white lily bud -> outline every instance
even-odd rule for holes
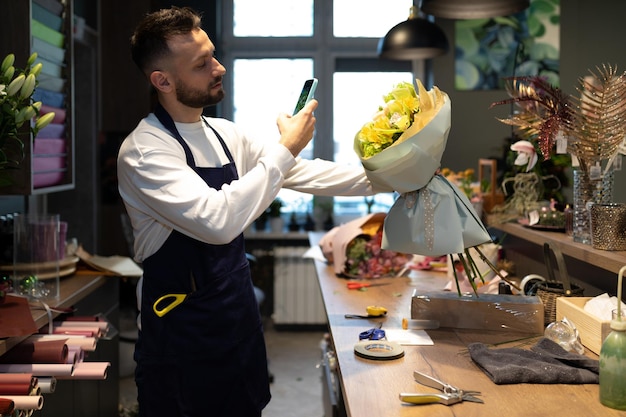
[[[51,123],[55,116],[55,112],[50,112],[38,118],[35,124],[35,129],[38,133],[38,131],[46,126]]]
[[[29,106],[23,108],[18,111],[15,117],[15,122],[18,128],[24,123],[24,121],[28,120],[27,115],[27,110],[31,107]]]
[[[26,78],[24,83],[20,91],[20,98],[23,99],[27,98],[31,96],[34,90],[35,86],[36,78],[34,74],[29,74]]]
[[[25,81],[26,77],[22,74],[21,74],[12,81],[7,88],[7,95],[10,96],[14,96],[21,88]]]
[[[30,73],[31,74],[33,74],[36,78],[41,73],[43,65],[42,63],[38,63],[33,67],[31,68]]]
[[[15,55],[11,53],[6,56],[2,62],[0,66],[0,73],[5,73],[9,67],[13,66],[15,59]]]
[[[15,68],[13,66],[9,66],[4,72],[3,74],[4,78],[8,80],[12,79],[15,72]]]
[[[34,102],[32,105],[36,110],[38,113],[41,109],[42,103],[41,101],[36,101],[38,102]]]
[[[36,60],[38,56],[37,52],[33,52],[27,61],[27,66],[32,66],[35,61]]]

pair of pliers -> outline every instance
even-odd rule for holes
[[[484,403],[482,399],[476,397],[476,395],[480,395],[480,391],[463,390],[451,385],[438,380],[428,375],[415,371],[413,375],[415,380],[419,383],[426,386],[437,389],[443,393],[403,393],[399,394],[400,400],[407,403],[416,404],[431,404],[438,403],[446,405],[451,405],[459,402],[466,401]]]

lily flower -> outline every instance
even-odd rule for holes
[[[526,172],[528,172],[534,167],[538,160],[538,156],[535,149],[534,145],[528,141],[521,140],[511,145],[510,149],[518,153],[516,160],[515,159],[514,164],[518,166],[522,166],[526,165]]]

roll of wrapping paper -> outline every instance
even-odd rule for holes
[[[104,332],[103,328],[95,322],[93,322],[97,324],[87,324],[76,322],[69,322],[71,323],[53,324],[53,333],[58,334],[75,334],[79,335],[81,334],[90,337],[101,337]],[[79,323],[80,325],[76,324]]]
[[[67,362],[68,348],[63,338],[56,340],[28,340],[20,343],[11,349],[6,353],[0,357],[0,363],[44,363],[61,364]]]
[[[105,321],[84,321],[72,320],[69,319],[61,321],[54,321],[54,326],[73,327],[78,327],[97,328],[104,332],[108,331],[109,323]]]
[[[28,395],[37,384],[37,378],[31,373],[0,373],[0,395],[8,394],[19,395]]]
[[[84,352],[80,346],[69,346],[68,349],[68,356],[66,362],[66,363],[70,364],[74,364],[80,362],[82,362],[84,358]]]
[[[44,398],[40,395],[15,396],[8,395],[10,396],[3,396],[3,398],[9,399],[14,402],[14,408],[17,410],[40,410],[43,406]]]
[[[57,376],[57,379],[73,379],[96,380],[101,380],[106,379],[109,367],[111,366],[110,362],[80,362],[75,365],[73,371],[71,375],[67,375]]]
[[[89,330],[83,330],[68,328],[62,328],[58,327],[60,328],[54,328],[53,330],[53,334],[61,335],[76,336],[93,337],[97,337],[99,336],[93,332],[95,331]]]
[[[70,364],[0,364],[0,373],[29,373],[38,376],[52,376],[71,375],[73,370],[74,365]]]
[[[40,377],[38,380],[38,385],[41,390],[42,395],[43,394],[47,394],[54,393],[55,389],[56,389],[57,379],[54,377]]]
[[[84,351],[95,351],[97,342],[97,339],[92,337],[78,336],[65,335],[43,334],[35,334],[37,335],[32,335],[27,339],[28,341],[39,340],[56,340],[63,339],[67,341],[65,342],[68,346],[68,348],[72,346],[77,346],[81,347]]]
[[[14,401],[8,398],[0,398],[0,415],[10,415],[14,412],[15,406]]]

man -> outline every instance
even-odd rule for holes
[[[224,96],[222,80],[226,70],[214,56],[215,47],[200,25],[200,17],[191,9],[174,7],[149,14],[141,21],[131,39],[132,57],[157,92],[158,105],[123,142],[118,157],[119,190],[133,226],[135,242],[135,259],[143,264],[144,274],[139,296],[141,308],[140,333],[135,352],[139,410],[141,416],[259,416],[270,398],[263,331],[244,249],[243,231],[268,207],[282,187],[320,195],[372,195],[374,191],[362,169],[356,169],[321,160],[307,161],[297,157],[313,136],[317,101],[313,100],[294,117],[282,113],[277,120],[280,136],[276,144],[252,140],[228,120],[202,117],[203,108],[218,103]]]

